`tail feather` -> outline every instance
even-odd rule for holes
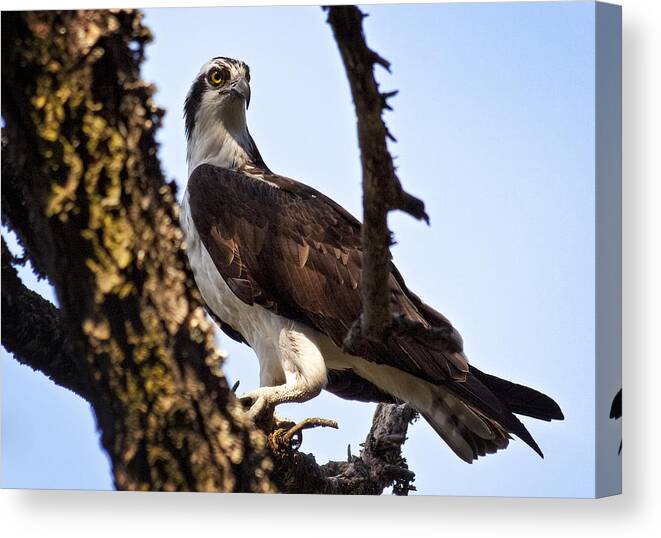
[[[417,402],[419,410],[424,418],[457,455],[466,462],[471,463],[480,456],[495,452],[508,446],[509,438],[508,432],[498,424],[442,386],[435,386],[427,385],[432,394],[431,405],[420,405],[423,400]]]
[[[499,393],[495,393],[479,377],[480,373],[476,375],[472,366],[471,370],[464,383],[454,383],[446,385],[451,391],[502,427],[505,431],[518,437],[534,450],[540,457],[544,457],[540,448],[523,423],[515,416],[513,411],[507,402]],[[527,390],[540,394],[532,389]]]
[[[425,419],[458,457],[470,464],[475,459],[474,450],[465,435],[447,416],[440,419],[440,420],[423,411],[420,412]]]
[[[564,416],[559,406],[554,400],[542,393],[536,390],[523,385],[517,384],[480,371],[476,368],[471,366],[471,373],[477,377],[483,384],[501,400],[506,404],[513,413],[547,421],[564,419]]]

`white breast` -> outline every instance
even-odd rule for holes
[[[214,314],[241,334],[255,352],[260,362],[260,385],[272,385],[284,383],[289,375],[317,378],[319,383],[325,385],[326,371],[321,354],[306,334],[313,331],[298,323],[278,315],[258,305],[249,305],[240,300],[230,289],[218,271],[211,257],[203,243],[194,225],[190,209],[188,192],[186,192],[182,203],[181,226],[185,235],[187,255],[198,287],[206,304]]]

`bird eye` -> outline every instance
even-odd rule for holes
[[[223,83],[225,78],[224,74],[221,69],[217,68],[213,68],[209,73],[208,78],[210,84],[214,86],[218,86]]]

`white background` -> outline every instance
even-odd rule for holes
[[[661,527],[659,495],[655,478],[661,475],[657,450],[659,445],[658,386],[661,351],[656,335],[661,319],[659,314],[660,294],[658,276],[661,272],[659,251],[661,223],[659,213],[661,171],[657,154],[661,149],[659,96],[661,92],[658,69],[661,51],[661,9],[655,0],[623,0],[623,97],[624,159],[623,182],[623,355],[636,357],[635,364],[645,366],[640,372],[624,366],[626,393],[625,449],[623,454],[625,495],[597,501],[453,498],[343,498],[304,496],[283,496],[12,491],[0,491],[0,530],[4,536],[107,536],[148,534],[162,536],[187,536],[200,534],[299,535],[306,533],[340,535],[347,532],[396,535],[402,533],[430,532],[441,535],[505,534],[509,536],[614,535],[648,533]],[[71,2],[3,2],[2,9],[31,9],[61,7],[185,6],[183,1],[101,2],[82,0]],[[270,4],[274,2],[243,2],[195,1],[194,5]],[[305,4],[291,0],[287,4]]]

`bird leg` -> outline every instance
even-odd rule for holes
[[[261,429],[265,431],[271,431],[276,428],[279,423],[287,424],[288,423],[294,425],[293,421],[286,421],[277,416],[274,411],[275,406],[268,405],[267,398],[255,391],[251,391],[240,396],[239,400],[246,410],[251,420]]]
[[[239,399],[248,409],[248,415],[258,426],[270,433],[269,438],[272,449],[276,451],[281,451],[285,449],[295,450],[299,448],[302,442],[302,430],[317,427],[331,427],[337,429],[338,425],[335,421],[318,418],[309,418],[297,423],[277,416],[274,412],[274,408],[280,403],[303,402],[308,400],[319,394],[321,389],[297,383],[280,385],[272,387],[262,387],[244,394]]]
[[[252,391],[245,393],[239,397],[244,406],[249,405],[248,413],[251,419],[256,422],[261,422],[262,417],[273,418],[274,408],[278,405],[283,403],[302,402],[308,401],[320,393],[321,387],[308,386],[301,383],[292,383],[268,387],[270,386],[264,386]]]

